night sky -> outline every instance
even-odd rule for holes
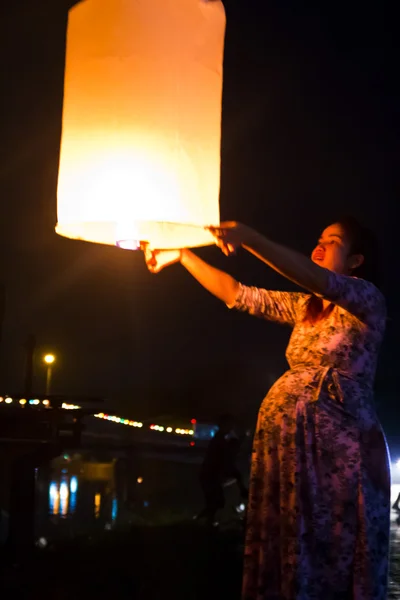
[[[107,405],[135,419],[174,413],[183,417],[214,418],[228,409],[252,426],[259,405],[271,384],[286,368],[284,351],[291,330],[230,311],[206,292],[177,264],[158,275],[149,274],[141,254],[63,239],[55,234],[57,176],[61,125],[67,10],[74,3],[63,0],[12,0],[1,10],[1,151],[0,174],[1,214],[1,278],[6,288],[6,306],[1,345],[0,380],[1,394],[22,391],[24,371],[24,343],[28,334],[35,333],[38,343],[35,371],[35,390],[44,391],[45,371],[41,359],[46,350],[57,354],[53,392],[98,395],[108,399]],[[377,379],[378,412],[389,435],[400,434],[400,418],[397,410],[399,310],[396,300],[399,226],[395,216],[395,174],[399,152],[398,58],[394,40],[395,19],[388,14],[389,3],[317,2],[290,0],[226,0],[227,24],[223,117],[221,218],[239,220],[300,251],[310,252],[322,228],[339,215],[350,212],[375,229],[382,242],[382,266],[390,316]],[[214,247],[200,250],[198,254],[247,283],[274,289],[294,289],[288,282],[244,252],[228,260]]]

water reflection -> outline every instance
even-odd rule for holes
[[[101,500],[101,494],[99,493],[98,492],[95,496],[94,500],[95,508],[95,518],[99,518],[100,514]]]
[[[51,513],[57,515],[59,511],[59,490],[57,484],[54,482],[52,482],[49,487],[49,508]]]
[[[70,477],[72,478],[65,477],[60,481],[51,481],[49,485],[49,513],[53,515],[60,515],[64,516],[72,515],[76,512],[77,500],[78,480],[76,476]]]
[[[39,470],[36,482],[37,490],[37,504],[39,508],[37,516],[37,537],[43,536],[62,537],[65,533],[69,536],[86,532],[94,527],[104,529],[110,529],[116,524],[118,513],[118,492],[115,480],[115,461],[101,462],[94,460],[88,460],[78,455],[72,457],[64,456],[55,460],[47,469]]]
[[[113,523],[117,518],[118,514],[118,503],[117,498],[114,497],[112,500],[112,510],[111,517]]]
[[[70,493],[69,502],[71,514],[72,514],[76,511],[77,497],[78,484],[78,480],[76,476],[72,476],[70,480],[70,487],[69,485]]]

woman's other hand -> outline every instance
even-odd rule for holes
[[[143,251],[146,264],[147,267],[150,272],[155,274],[160,272],[164,268],[173,264],[181,261],[182,253],[182,249],[166,250],[150,249],[148,243],[142,243],[140,247]]]
[[[240,223],[232,221],[221,223],[219,227],[215,227],[211,226],[206,228],[212,233],[216,241],[216,244],[226,256],[236,253],[237,249],[244,244],[249,237],[251,230],[250,228]]]

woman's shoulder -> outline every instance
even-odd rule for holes
[[[354,281],[354,292],[356,296],[374,308],[376,313],[378,308],[381,315],[386,316],[386,299],[384,295],[380,289],[373,283],[365,279],[352,276],[348,277]]]

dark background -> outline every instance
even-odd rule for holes
[[[1,277],[7,294],[1,346],[0,393],[19,392],[23,383],[25,338],[33,332],[38,340],[34,389],[44,391],[45,370],[40,357],[49,350],[58,356],[54,371],[54,391],[72,394],[92,394],[107,397],[114,408],[133,419],[168,414],[211,419],[228,408],[252,426],[260,403],[274,379],[285,369],[284,352],[290,330],[231,312],[206,292],[177,265],[156,276],[147,273],[142,254],[67,240],[55,235],[57,174],[61,125],[67,11],[73,3],[62,0],[11,0],[0,9],[1,111],[0,211]],[[399,313],[397,298],[399,227],[395,209],[399,148],[398,48],[394,39],[395,18],[389,3],[317,2],[290,0],[226,0],[227,21],[222,157],[221,218],[239,220],[298,250],[309,253],[322,228],[343,213],[353,213],[376,231],[382,242],[382,267],[390,317],[377,378],[377,396],[380,416],[389,435],[400,434],[398,411]],[[228,260],[215,248],[205,248],[198,253],[247,283],[278,289],[292,289],[289,283],[244,253]]]

